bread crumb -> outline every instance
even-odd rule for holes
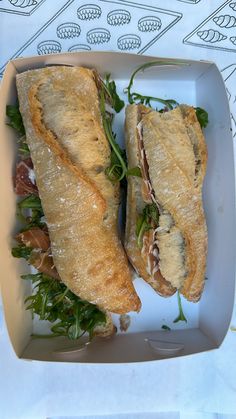
[[[120,323],[120,330],[126,332],[128,329],[130,325],[131,321],[131,319],[129,315],[127,314],[122,314],[119,319]]]

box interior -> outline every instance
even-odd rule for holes
[[[235,271],[235,211],[233,146],[228,102],[225,87],[219,71],[213,63],[182,60],[175,60],[115,53],[74,53],[14,60],[8,64],[1,87],[1,160],[0,171],[1,191],[4,197],[1,207],[1,257],[2,261],[1,282],[4,310],[10,338],[17,356],[29,359],[82,362],[138,362],[184,355],[217,348],[221,343],[228,329],[233,307]],[[209,114],[209,124],[205,131],[208,150],[208,166],[203,192],[209,238],[209,247],[205,290],[199,303],[189,303],[182,297],[183,309],[188,322],[172,323],[178,315],[177,295],[167,299],[159,297],[140,277],[135,279],[135,287],[142,301],[142,308],[140,314],[130,313],[131,325],[126,333],[119,331],[119,316],[114,315],[114,321],[118,327],[118,334],[110,340],[97,339],[87,346],[82,342],[73,342],[62,338],[52,339],[31,339],[31,333],[45,333],[49,325],[36,319],[32,321],[31,314],[24,309],[24,298],[31,293],[29,285],[20,279],[20,275],[28,272],[29,268],[25,263],[11,257],[12,236],[16,230],[15,208],[16,200],[13,189],[12,182],[16,152],[14,132],[5,125],[5,106],[16,102],[15,74],[32,68],[59,64],[95,67],[101,74],[110,73],[116,81],[118,93],[126,99],[123,90],[127,86],[132,71],[142,64],[155,59],[171,64],[154,67],[138,74],[134,83],[135,91],[167,99],[174,99],[181,103],[205,108]],[[124,145],[124,111],[116,117],[114,128],[121,145]],[[162,331],[162,325],[168,325],[172,331]]]

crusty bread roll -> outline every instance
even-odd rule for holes
[[[178,289],[189,301],[198,301],[203,290],[206,265],[207,239],[207,231],[202,202],[202,183],[206,172],[207,151],[205,141],[194,108],[182,105],[171,111],[160,113],[140,105],[129,105],[126,110],[126,143],[129,167],[141,166],[143,178],[128,177],[127,221],[125,247],[130,261],[142,277],[162,296],[170,296]],[[159,214],[159,224],[144,234],[142,248],[138,248],[136,233],[136,222],[146,204],[151,202],[156,204]],[[151,261],[154,253],[156,260],[152,268]],[[144,172],[148,173],[148,180]]]
[[[105,171],[110,162],[110,147],[104,133],[99,106],[98,92],[93,71],[84,68],[59,66],[29,71],[17,75],[17,87],[20,109],[26,131],[26,137],[30,150],[36,176],[36,180],[49,232],[53,260],[61,279],[69,289],[81,298],[95,304],[103,310],[120,314],[140,310],[140,301],[134,289],[127,261],[118,236],[117,227],[117,216],[119,200],[119,188],[107,179]]]

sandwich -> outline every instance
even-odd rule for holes
[[[207,151],[205,141],[195,108],[185,105],[180,105],[168,110],[167,108],[159,112],[141,103],[137,104],[127,105],[125,126],[128,167],[139,166],[141,171],[141,177],[128,177],[127,208],[127,214],[125,238],[125,248],[130,261],[137,272],[159,294],[164,297],[168,297],[174,294],[177,290],[189,301],[197,302],[200,298],[204,287],[207,247],[207,230],[202,201],[202,186],[206,170],[207,158]]]
[[[80,301],[93,305],[104,313],[115,313],[122,314],[132,311],[139,311],[141,303],[133,285],[127,258],[120,242],[117,223],[119,200],[119,184],[110,181],[106,174],[111,159],[111,149],[104,130],[100,104],[100,91],[102,83],[95,71],[80,67],[59,66],[27,71],[17,75],[16,83],[20,110],[26,135],[26,146],[29,150],[30,158],[28,174],[33,170],[33,176],[28,176],[28,191],[39,196],[34,197],[45,218],[44,229],[44,253],[42,258],[42,248],[32,252],[32,242],[24,231],[17,238],[22,244],[30,249],[28,261],[40,272],[43,264],[42,260],[46,258],[48,270],[44,272],[48,277],[52,276],[63,284],[65,291],[79,297]],[[32,201],[32,195],[23,199],[20,208],[26,208],[26,201]],[[30,185],[34,184],[35,190],[30,190]],[[18,180],[23,177],[19,173]]]

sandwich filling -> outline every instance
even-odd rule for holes
[[[159,270],[159,250],[157,245],[156,234],[156,230],[158,226],[157,220],[149,216],[148,219],[148,223],[150,227],[148,231],[144,232],[143,237],[141,252],[143,256],[147,258],[147,271],[155,280],[155,276]],[[148,165],[146,157],[144,148],[142,127],[140,122],[137,127],[138,137],[138,147],[139,159],[142,177],[142,190],[141,190],[143,199],[146,204],[154,204],[154,207],[157,214],[157,219],[159,218],[160,211],[158,207],[158,204],[155,198],[155,193],[152,187],[148,171]]]
[[[146,204],[154,206],[158,217],[149,217],[148,222],[149,226],[143,234],[141,250],[142,255],[147,261],[147,271],[154,279],[160,275],[174,287],[178,289],[182,286],[187,274],[187,270],[185,260],[185,242],[183,236],[180,231],[176,226],[173,218],[158,202],[156,198],[149,174],[149,168],[145,151],[143,138],[142,119],[137,126],[138,150],[139,160],[142,176],[142,198]]]

